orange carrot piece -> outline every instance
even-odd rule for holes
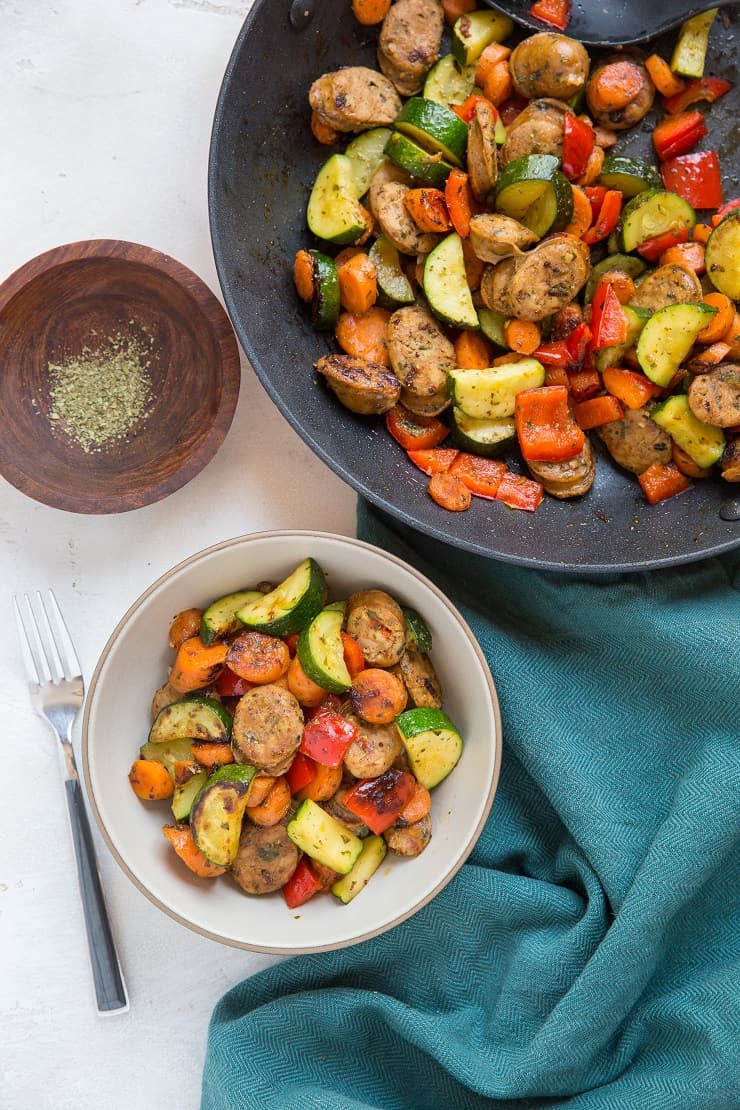
[[[179,857],[194,874],[201,878],[213,878],[225,873],[226,868],[211,863],[195,845],[189,825],[178,824],[174,826],[163,826],[162,831],[165,837],[170,843]]]
[[[581,402],[573,402],[573,413],[577,422],[582,429],[586,431],[623,418],[624,411],[618,399],[612,395],[594,397]]]
[[[691,241],[705,245],[713,229],[713,228],[706,224],[701,224],[697,223],[692,230],[691,235]]]
[[[397,820],[407,825],[414,824],[428,815],[431,809],[431,797],[429,791],[417,781],[414,788],[414,792],[409,800],[401,811]]]
[[[360,314],[369,310],[377,302],[378,293],[376,268],[374,263],[367,253],[359,251],[336,267],[340,291],[340,301],[343,308],[352,313]]]
[[[314,266],[312,257],[307,250],[298,250],[295,256],[293,271],[294,284],[299,297],[305,302],[309,302],[313,299],[314,287]]]
[[[712,473],[712,468],[704,468],[699,466],[692,457],[674,442],[672,444],[672,461],[685,477],[699,479],[709,477]]]
[[[343,772],[343,764],[340,763],[337,767],[330,767],[316,762],[314,776],[309,783],[296,792],[295,797],[296,801],[303,801],[309,798],[316,802],[326,801],[336,793],[341,784]]]
[[[376,305],[363,314],[341,313],[334,331],[339,345],[345,353],[387,366],[391,366],[387,346],[387,326],[391,315],[388,310]]]
[[[532,355],[541,344],[541,335],[540,328],[536,323],[520,319],[514,317],[506,321],[503,327],[503,336],[508,347],[519,354],[527,356]]]
[[[643,89],[646,81],[640,69],[633,61],[621,60],[600,67],[590,78],[587,88],[587,100],[590,108],[597,114],[619,111],[634,101]]]
[[[449,174],[445,186],[445,197],[451,221],[456,232],[464,239],[469,236],[471,215],[477,211],[477,206],[470,187],[469,175],[460,169],[454,168]]]
[[[484,96],[497,108],[512,96],[514,89],[510,67],[508,61],[499,61],[496,65],[492,66],[481,85]]]
[[[254,777],[249,785],[247,796],[247,804],[251,807],[259,806],[266,798],[276,781],[276,777],[259,774]]]
[[[247,817],[256,825],[263,827],[273,826],[283,819],[289,810],[291,802],[291,794],[289,785],[284,775],[276,778],[265,798],[258,806],[247,806],[245,812]]]
[[[323,145],[333,145],[338,142],[340,135],[337,131],[328,124],[324,122],[316,112],[312,112],[310,123],[311,132],[316,140]]]
[[[722,337],[722,342],[728,345],[730,349],[728,353],[732,359],[740,357],[740,313],[735,312],[733,316],[733,320],[727,331]]]
[[[444,192],[438,189],[429,187],[420,187],[407,190],[403,200],[404,206],[411,218],[419,229],[424,232],[444,232],[450,230],[452,226],[447,208]]]
[[[463,15],[475,10],[478,6],[477,0],[442,0],[442,6],[446,22],[451,26]]]
[[[358,22],[363,25],[368,26],[374,25],[382,22],[388,12],[390,6],[391,0],[352,0],[352,7],[353,13]]]
[[[583,174],[576,181],[577,185],[586,187],[592,185],[598,178],[602,170],[605,156],[603,148],[595,144],[590,156]]]
[[[194,636],[185,640],[180,646],[169,676],[169,682],[179,693],[188,693],[209,685],[219,674],[225,661],[230,646],[224,643],[218,643],[208,646],[204,645],[199,636]]]
[[[560,386],[570,389],[570,381],[565,367],[545,366],[545,386]]]
[[[472,496],[470,492],[460,479],[445,472],[433,475],[430,480],[428,488],[429,495],[439,506],[449,511],[457,512],[466,510],[470,507]]]
[[[649,381],[645,375],[636,371],[620,367],[607,367],[602,374],[603,384],[607,391],[630,409],[638,409],[642,407],[652,398],[659,395],[661,391],[660,387]]]
[[[702,297],[702,302],[717,310],[714,316],[697,337],[697,341],[702,344],[711,344],[722,339],[733,323],[735,312],[734,306],[727,296],[719,292],[711,292]]]
[[[169,646],[177,650],[186,639],[199,635],[203,609],[191,608],[178,613],[171,623],[169,630]]]
[[[341,630],[340,635],[342,641],[344,661],[351,678],[353,678],[367,667],[363,655],[361,647],[355,638]]]
[[[697,355],[693,356],[687,364],[691,372],[697,374],[702,373],[713,366],[722,362],[730,352],[730,345],[722,341],[713,343]]]
[[[508,364],[517,362],[529,356],[522,355],[516,352],[510,352],[496,357],[491,361],[490,365],[493,366]]]
[[[133,762],[129,772],[129,782],[135,794],[142,800],[162,800],[172,796],[174,789],[174,782],[170,773],[162,763],[156,760],[138,759]]]
[[[705,273],[705,252],[703,244],[693,241],[675,245],[669,248],[659,257],[659,266],[678,265],[698,275]]]
[[[491,343],[482,333],[462,330],[454,342],[455,364],[457,368],[466,369],[484,369],[490,367],[493,354],[493,349]]]
[[[663,58],[656,54],[652,54],[643,62],[658,92],[665,97],[670,97],[679,93],[686,87],[686,83],[670,69],[669,65]]]
[[[287,672],[288,689],[302,706],[309,707],[319,706],[326,696],[326,691],[307,676],[297,655],[292,659]]]
[[[500,62],[505,61],[509,58],[511,52],[509,48],[499,43],[495,42],[485,47],[478,60],[475,70],[475,83],[483,89],[487,78],[491,72]]]
[[[229,764],[234,762],[234,755],[230,743],[226,742],[200,741],[194,741],[192,747],[194,757],[199,764],[209,770],[215,767]]]
[[[407,702],[407,693],[405,685],[398,677],[387,670],[379,668],[367,668],[354,677],[349,694],[351,705],[358,717],[370,724],[380,725],[389,724],[405,709]]]
[[[569,234],[579,238],[586,232],[591,225],[593,218],[593,212],[591,204],[583,189],[577,186],[572,186],[573,198],[573,212],[571,221],[564,230],[564,234]]]
[[[281,678],[288,671],[291,661],[289,649],[282,639],[254,631],[242,632],[230,645],[226,659],[226,664],[235,674],[257,685],[271,684]]]
[[[691,483],[687,477],[680,472],[674,464],[668,464],[654,463],[638,476],[638,481],[642,488],[648,503],[652,505],[676,495],[691,487]]]
[[[617,269],[606,271],[598,280],[610,284],[620,304],[627,304],[635,296],[635,285],[630,275],[623,271]]]

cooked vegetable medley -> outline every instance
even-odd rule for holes
[[[713,11],[683,24],[671,60],[630,50],[591,58],[582,44],[564,35],[569,4],[542,0],[531,9],[550,29],[507,46],[513,23],[498,11],[475,9],[474,0],[353,0],[354,14],[364,26],[378,25],[378,70],[356,65],[318,76],[308,92],[314,138],[334,148],[316,177],[307,206],[307,224],[319,245],[297,251],[294,282],[318,329],[334,332],[338,350],[319,358],[315,368],[342,404],[361,416],[384,415],[388,432],[429,479],[428,493],[443,509],[465,511],[475,496],[534,512],[545,493],[562,500],[589,493],[598,462],[589,434],[593,431],[617,465],[635,475],[651,505],[677,494],[710,475],[740,482],[740,199],[724,203],[717,152],[693,149],[708,135],[711,118],[697,108],[727,94],[731,83],[703,72]],[[619,153],[619,137],[657,108],[651,162]]]
[[[205,609],[188,609],[176,615],[169,629],[169,643],[176,653],[167,682],[153,695],[151,732],[130,769],[129,780],[136,795],[146,802],[168,800],[175,823],[163,826],[163,833],[185,865],[199,878],[212,878],[228,872],[244,893],[259,895],[281,890],[289,909],[299,906],[318,892],[329,891],[345,905],[362,891],[389,851],[406,858],[420,855],[432,837],[430,792],[454,769],[462,753],[462,737],[442,709],[442,692],[430,656],[433,638],[422,616],[378,588],[359,589],[345,600],[328,603],[324,572],[308,557],[278,586],[267,583],[217,599]]]

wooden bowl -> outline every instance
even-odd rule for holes
[[[238,347],[229,319],[217,298],[195,274],[171,257],[145,246],[114,240],[90,240],[57,247],[29,261],[0,285],[0,408],[3,414],[3,433],[0,439],[0,472],[22,492],[52,507],[80,513],[114,513],[138,508],[164,498],[187,483],[208,463],[222,443],[233,417],[241,379]],[[152,394],[145,414],[126,437],[98,450],[87,451],[50,418],[53,411],[48,368],[112,340],[145,345]]]

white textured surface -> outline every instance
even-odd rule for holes
[[[12,592],[53,585],[73,631],[88,678],[107,636],[126,608],[155,577],[189,553],[233,535],[275,527],[315,528],[353,534],[355,497],[292,433],[245,364],[240,403],[232,430],[217,457],[194,481],[162,503],[120,516],[84,518],[33,503],[0,478],[0,608],[7,632],[0,640],[0,711],[4,773],[0,780],[0,1100],[3,1110],[156,1110],[197,1108],[208,1018],[222,991],[271,962],[269,958],[219,946],[181,927],[154,908],[118,869],[95,830],[101,872],[130,997],[130,1013],[101,1020],[95,1011],[58,755],[44,725],[30,710],[19,664],[9,604]],[[211,122],[220,80],[249,2],[206,0],[0,0],[0,198],[0,281],[26,260],[50,247],[83,238],[114,237],[146,243],[172,254],[218,289],[207,220],[206,171]]]

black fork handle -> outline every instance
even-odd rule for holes
[[[128,1010],[128,1000],[108,917],[98,870],[94,845],[79,780],[74,778],[64,781],[82,901],[98,1011],[102,1016]]]

